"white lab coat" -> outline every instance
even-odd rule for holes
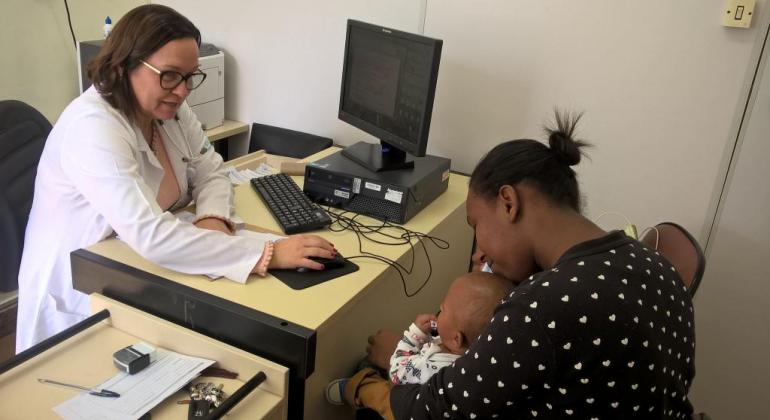
[[[23,254],[19,275],[19,294],[16,351],[21,351],[82,320],[89,314],[88,296],[74,290],[72,284],[70,252],[87,247],[116,233],[136,252],[156,264],[184,273],[223,276],[244,282],[264,250],[264,242],[251,238],[229,236],[219,232],[201,229],[179,220],[169,212],[161,210],[156,199],[164,171],[137,126],[128,122],[125,116],[110,106],[92,87],[69,105],[62,114],[48,137],[38,168],[33,203],[27,227]],[[180,108],[175,119],[165,121],[159,128],[181,192],[180,200],[172,208],[180,208],[195,199],[197,217],[218,216],[230,219],[233,209],[233,193],[220,156],[211,147],[196,118],[185,102]]]

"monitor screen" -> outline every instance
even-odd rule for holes
[[[425,156],[442,45],[443,41],[352,20],[348,20],[348,25],[339,113],[339,118],[378,138],[383,142],[416,156]]]
[[[94,40],[92,41],[79,41],[77,45],[78,64],[79,86],[81,94],[91,86],[91,81],[88,77],[87,68],[88,63],[97,56],[105,40]]]

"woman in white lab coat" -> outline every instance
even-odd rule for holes
[[[27,227],[19,278],[19,299],[16,352],[27,348],[87,317],[89,311],[88,296],[72,289],[70,253],[116,234],[139,254],[156,264],[185,273],[223,276],[244,282],[250,273],[265,274],[268,268],[324,268],[307,257],[332,258],[336,252],[332,244],[317,236],[300,234],[274,244],[232,235],[233,192],[223,168],[222,158],[213,150],[193,113],[183,100],[206,79],[198,68],[199,31],[191,22],[172,9],[159,5],[145,5],[128,12],[117,24],[96,59],[87,68],[94,85],[63,111],[49,136],[38,167],[33,204]],[[188,205],[194,199],[197,213],[194,224],[182,222],[170,212]]]

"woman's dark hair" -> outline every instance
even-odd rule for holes
[[[138,114],[138,104],[130,84],[128,74],[156,51],[171,41],[179,39],[193,38],[199,46],[201,40],[200,31],[186,18],[171,8],[161,5],[149,4],[134,8],[120,19],[106,40],[99,53],[87,66],[88,76],[98,91],[112,106],[125,114],[130,121],[135,121]]]
[[[582,114],[572,114],[556,110],[555,115],[556,128],[546,126],[550,148],[541,142],[528,139],[511,140],[498,145],[486,154],[473,171],[470,181],[470,188],[476,194],[489,199],[496,197],[500,188],[504,185],[513,185],[524,182],[531,184],[558,205],[567,206],[579,212],[581,208],[580,196],[576,175],[571,166],[580,162],[581,156],[580,147],[589,146],[586,142],[573,140],[573,134]]]

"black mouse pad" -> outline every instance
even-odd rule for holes
[[[281,269],[283,270],[269,270],[269,273],[273,275],[292,289],[299,290],[307,288],[359,270],[359,266],[351,262],[346,260],[342,267],[327,269],[318,271],[312,270],[305,272],[299,272],[295,270]]]

